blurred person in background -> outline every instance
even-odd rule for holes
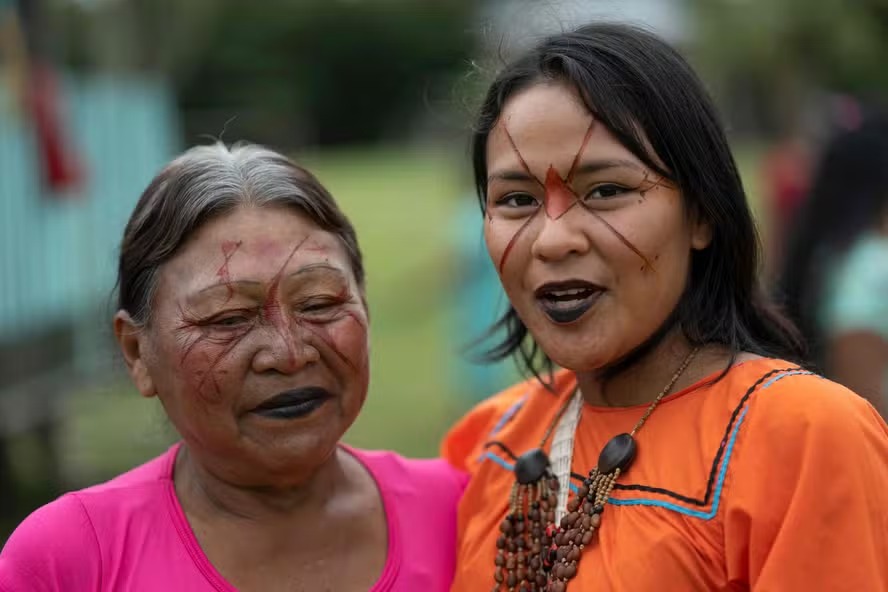
[[[454,218],[452,237],[454,255],[452,259],[456,274],[452,287],[454,322],[449,326],[456,349],[452,358],[452,391],[458,393],[460,404],[471,406],[508,385],[514,378],[513,366],[507,363],[486,363],[481,352],[485,345],[497,337],[479,332],[479,328],[490,327],[504,310],[505,297],[495,269],[481,240],[482,223],[477,202],[462,194]]]
[[[815,173],[813,185],[792,227],[788,249],[780,276],[779,294],[811,345],[811,361],[828,376],[869,399],[884,417],[888,417],[888,119],[871,118],[855,129],[839,133],[827,146]]]
[[[456,506],[465,479],[443,461],[406,460],[393,453],[356,450],[339,442],[359,413],[369,390],[368,324],[362,259],[353,227],[328,193],[311,174],[275,152],[246,144],[230,149],[220,144],[192,149],[165,167],[144,191],[125,230],[119,260],[119,307],[113,327],[133,382],[144,397],[157,397],[182,440],[161,456],[102,485],[70,493],[37,510],[18,527],[0,554],[0,592],[133,590],[198,591],[444,591],[450,586],[454,562]]]
[[[601,23],[550,37],[504,68],[489,87],[473,130],[473,160],[487,247],[511,305],[499,324],[508,331],[495,353],[515,356],[534,377],[479,404],[451,429],[442,446],[443,456],[472,475],[459,509],[459,546],[454,591],[677,590],[888,590],[888,428],[869,403],[846,388],[799,367],[803,347],[796,328],[778,312],[758,283],[759,253],[754,224],[732,154],[712,102],[689,64],[659,37],[631,27]]]

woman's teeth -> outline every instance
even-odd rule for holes
[[[584,288],[577,289],[555,290],[545,292],[539,300],[540,309],[554,322],[560,324],[566,324],[574,322],[584,315],[597,301],[602,291]]]

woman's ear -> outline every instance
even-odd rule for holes
[[[135,323],[126,311],[120,310],[115,315],[113,321],[114,333],[132,380],[142,396],[151,398],[157,394],[154,383],[145,360],[145,356],[147,349],[147,335],[143,328]]]
[[[691,247],[695,250],[704,250],[712,243],[712,227],[710,223],[704,219],[700,212],[694,212],[691,222]]]

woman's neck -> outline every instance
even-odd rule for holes
[[[187,514],[195,514],[207,517],[228,517],[255,521],[276,520],[320,511],[342,490],[347,488],[350,481],[347,469],[342,461],[342,452],[338,449],[301,484],[282,487],[245,487],[221,478],[200,464],[189,451],[187,446],[182,446],[176,462],[174,481],[177,495]]]
[[[623,407],[651,403],[667,385],[694,348],[679,331],[673,331],[646,355],[621,372],[613,376],[604,370],[577,373],[578,386],[586,403],[596,406]],[[702,348],[671,388],[670,393],[682,390],[715,371],[726,368],[732,359],[731,351],[719,346],[707,346]]]

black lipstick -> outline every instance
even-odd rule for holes
[[[559,324],[567,324],[577,321],[597,302],[604,290],[601,286],[581,280],[568,280],[570,281],[546,283],[535,291],[538,304],[542,312],[553,322]]]
[[[330,392],[321,387],[312,386],[284,391],[265,401],[253,409],[251,412],[265,417],[279,419],[293,419],[308,416],[333,397]]]

